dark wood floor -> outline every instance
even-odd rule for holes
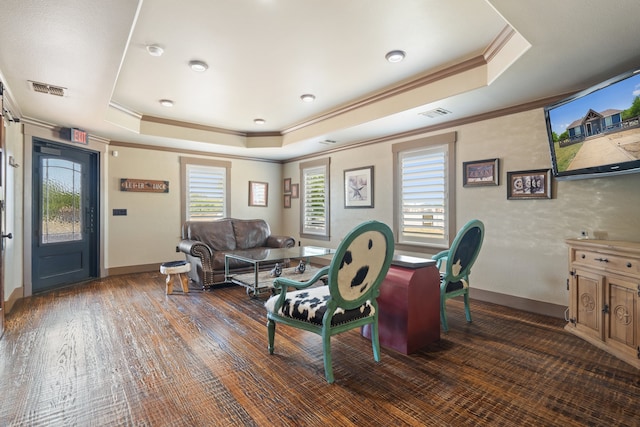
[[[624,426],[640,425],[640,371],[563,331],[563,321],[472,300],[473,324],[466,324],[459,301],[449,301],[450,332],[438,342],[410,356],[383,349],[381,363],[374,363],[370,343],[355,331],[332,338],[335,384],[325,383],[320,337],[279,325],[276,337],[276,354],[268,356],[264,298],[250,299],[242,288],[232,287],[165,296],[163,275],[152,273],[115,277],[28,298],[17,303],[7,318],[7,330],[0,344],[0,425],[5,426],[268,426],[383,426],[428,425],[564,426],[581,425]]]

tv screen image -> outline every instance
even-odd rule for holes
[[[637,70],[628,72],[608,80],[545,108],[545,116],[551,154],[553,175],[559,179],[571,179],[590,178],[625,173],[640,172],[640,75]]]

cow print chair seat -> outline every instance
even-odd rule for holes
[[[368,221],[357,226],[346,235],[337,249],[329,266],[320,269],[309,281],[301,282],[281,277],[275,279],[274,284],[277,294],[269,298],[265,304],[267,311],[268,349],[270,354],[274,353],[276,323],[280,323],[316,333],[322,337],[325,374],[327,382],[334,383],[331,356],[330,336],[371,323],[371,338],[375,362],[380,361],[380,350],[378,334],[378,307],[376,299],[379,294],[379,287],[386,275],[392,260],[394,249],[394,241],[392,232],[388,226],[378,221]],[[326,280],[327,285],[315,286],[320,279]]]

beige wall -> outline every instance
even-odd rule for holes
[[[569,301],[565,283],[568,276],[566,238],[578,236],[581,230],[587,229],[592,237],[596,231],[607,235],[609,239],[640,241],[640,174],[575,181],[554,182],[552,200],[506,200],[506,171],[550,168],[550,159],[543,110],[535,109],[530,111],[465,125],[425,135],[426,136],[453,131],[457,132],[456,155],[456,199],[457,211],[456,220],[458,228],[470,219],[477,218],[485,222],[486,236],[482,251],[473,270],[472,286],[477,289],[563,306]],[[402,140],[397,140],[331,153],[331,239],[327,246],[336,247],[344,234],[359,222],[368,219],[376,219],[392,224],[392,164],[391,145]],[[350,168],[373,165],[375,172],[375,207],[371,209],[344,209],[343,171]],[[501,173],[499,186],[469,188],[462,187],[461,162],[499,157]],[[284,216],[287,232],[297,236],[299,232],[299,199],[294,202],[291,210],[285,210]],[[289,162],[284,167],[284,177],[295,177],[293,182],[299,182],[299,162]],[[308,240],[302,243],[322,245],[326,242]],[[430,256],[430,251],[417,251],[415,255]]]
[[[155,264],[174,259],[183,259],[185,254],[176,254],[175,248],[179,241],[181,224],[180,213],[181,202],[180,197],[180,158],[183,154],[175,152],[112,146],[108,156],[108,172],[106,216],[107,255],[104,261],[109,269],[123,267]],[[269,223],[274,234],[281,232],[281,217],[280,212],[282,204],[281,164],[267,162],[232,159],[220,159],[231,162],[231,173],[230,216],[241,218],[263,218]],[[169,193],[144,193],[119,191],[120,178],[128,178],[169,181]],[[268,182],[268,207],[248,207],[248,181]],[[112,216],[113,209],[127,209],[127,216]],[[214,159],[216,157],[194,156],[190,154],[185,157],[202,157]],[[118,157],[113,156],[114,150],[118,152]]]
[[[568,302],[566,283],[568,272],[566,238],[578,237],[583,229],[588,230],[591,236],[597,231],[607,234],[610,240],[624,239],[640,241],[640,217],[637,213],[640,209],[640,174],[573,181],[557,181],[553,187],[553,200],[506,200],[506,171],[551,167],[542,108],[465,126],[459,130],[458,163],[470,160],[497,157],[501,159],[501,185],[497,187],[463,188],[458,184],[458,218],[461,222],[474,216],[484,220],[487,232],[487,240],[474,272],[476,287],[497,292],[562,305]]]

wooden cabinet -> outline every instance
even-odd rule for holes
[[[570,294],[568,322],[565,329],[624,360],[637,368],[640,368],[640,243],[616,241],[571,239],[566,241],[569,246],[569,286]]]

